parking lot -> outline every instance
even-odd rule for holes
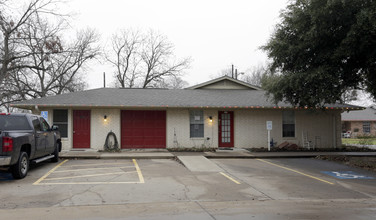
[[[35,182],[33,185],[63,185],[96,184],[121,184],[144,183],[143,177],[136,160],[128,161],[126,160],[114,162],[110,161],[71,161],[65,160],[55,167]]]
[[[355,219],[369,219],[376,214],[376,174],[327,161],[312,159],[212,159],[211,161],[223,170],[219,172],[191,172],[178,161],[166,159],[120,160],[88,160],[62,160],[58,163],[45,163],[32,167],[28,176],[21,180],[13,180],[10,174],[0,172],[0,212],[3,216],[16,214],[9,210],[23,210],[37,208],[59,209],[58,208],[86,207],[90,209],[98,206],[109,205],[118,207],[124,205],[124,210],[134,206],[133,212],[135,219],[143,219],[139,215],[141,211],[145,214],[150,213],[145,218],[155,217],[166,218],[165,213],[176,212],[191,217],[193,212],[206,219],[216,219],[225,216],[239,217],[239,219],[252,216],[281,216],[288,217],[301,212],[309,217],[313,215],[324,218],[330,216],[342,216],[344,220],[351,216]],[[257,209],[249,209],[252,207],[260,207]]]

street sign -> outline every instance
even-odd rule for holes
[[[272,130],[272,121],[266,121],[266,126],[267,130]]]
[[[268,151],[270,151],[271,144],[270,143],[270,132],[272,129],[272,121],[266,121],[266,128],[268,132],[267,137],[267,141]]]
[[[340,179],[376,179],[373,177],[367,176],[355,173],[356,172],[350,171],[322,171],[320,172],[334,177]]]
[[[48,120],[48,111],[41,111],[41,115],[47,122]]]

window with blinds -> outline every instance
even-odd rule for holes
[[[195,138],[204,137],[204,126],[203,111],[201,110],[193,110],[191,111],[190,112],[190,136],[191,138]]]
[[[282,122],[283,120],[282,127],[283,137],[295,137],[295,112],[293,111],[283,111],[282,114]]]
[[[53,125],[57,125],[59,128],[60,133],[62,138],[66,138],[68,137],[67,132],[68,134],[68,110],[64,109],[54,109],[53,112]]]

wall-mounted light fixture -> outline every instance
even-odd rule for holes
[[[209,121],[212,122],[213,120],[212,116],[209,116]]]
[[[104,122],[107,122],[107,115],[104,115]]]

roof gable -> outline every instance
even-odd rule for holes
[[[227,76],[225,76],[205,82],[191,87],[186,88],[189,89],[207,89],[226,90],[230,89],[233,90],[261,90],[261,88],[252,85],[242,81],[238,80],[232,78]]]

